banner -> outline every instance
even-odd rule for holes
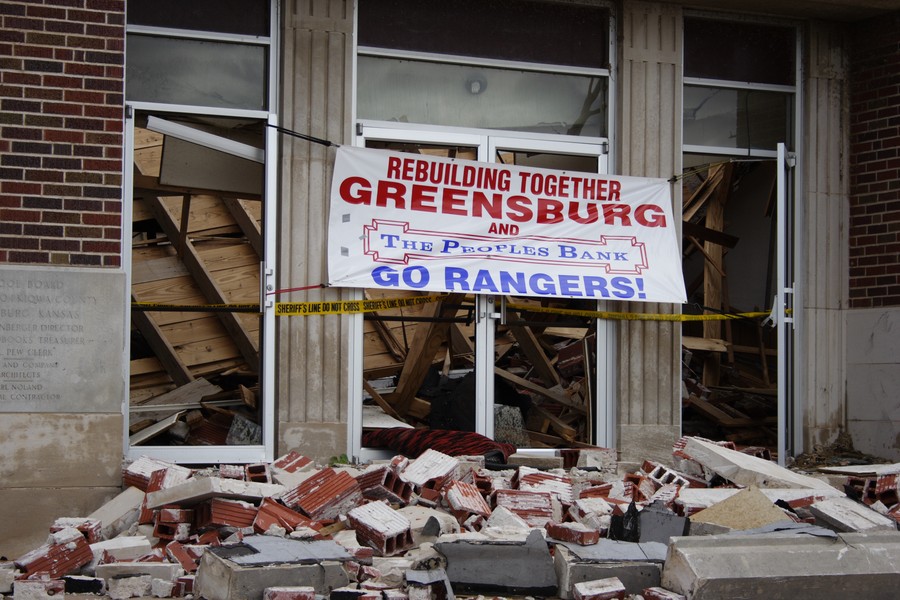
[[[409,290],[684,303],[686,298],[667,180],[549,170],[342,146],[338,148],[332,183],[328,238],[329,285],[343,287],[404,289]]]

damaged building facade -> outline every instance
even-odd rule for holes
[[[890,333],[898,315],[897,188],[898,176],[897,12],[891,1],[778,3],[672,2],[533,1],[453,2],[439,9],[409,0],[265,0],[191,3],[104,0],[3,2],[0,167],[0,423],[0,516],[9,528],[0,555],[32,546],[62,507],[83,515],[120,491],[122,461],[145,455],[187,464],[257,464],[294,449],[322,460],[343,454],[361,460],[392,453],[379,445],[378,431],[397,425],[469,430],[542,451],[587,444],[616,448],[624,462],[666,458],[688,422],[716,427],[708,437],[765,443],[786,459],[849,432],[860,450],[898,461],[897,343]],[[528,294],[459,293],[438,302],[400,304],[408,290],[327,287],[328,210],[337,145],[536,168],[670,180],[672,209],[679,222],[687,305],[609,300],[538,301]],[[772,319],[684,321],[664,316],[761,313]],[[655,320],[598,319],[592,312],[661,315]],[[346,308],[369,299],[384,303],[366,314]]]

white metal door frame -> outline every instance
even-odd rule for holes
[[[550,139],[545,135],[533,136],[513,132],[496,135],[492,132],[476,131],[472,132],[438,127],[423,129],[401,125],[359,123],[355,144],[364,147],[370,140],[466,146],[477,147],[477,160],[484,162],[495,162],[498,149],[517,151],[537,151],[561,154],[595,156],[598,160],[598,174],[608,172],[608,141],[592,138],[586,141]],[[490,438],[494,436],[493,405],[493,373],[494,321],[501,316],[497,298],[479,293],[476,297],[476,370],[475,427],[477,432]],[[350,333],[351,337],[348,385],[348,455],[363,462],[391,456],[392,452],[362,447],[362,394],[363,350],[361,340],[363,333],[363,315],[353,315],[351,319]],[[608,447],[613,441],[615,407],[613,397],[615,371],[611,347],[614,343],[614,323],[597,320],[597,375],[598,379],[594,428],[597,443]],[[360,300],[363,291],[354,289],[354,297]],[[606,305],[598,300],[597,309]]]

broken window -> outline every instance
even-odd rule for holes
[[[130,391],[126,430],[133,452],[201,462],[231,456],[233,460],[254,461],[271,455],[273,413],[270,386],[263,380],[267,324],[273,320],[261,295],[260,268],[273,260],[265,222],[274,205],[266,199],[273,189],[266,163],[273,130],[267,127],[274,117],[267,110],[272,93],[271,28],[278,3],[268,0],[245,2],[194,2],[187,8],[169,1],[128,3],[126,97],[129,104],[128,137],[132,238],[129,275],[131,286]],[[223,5],[240,6],[241,10],[223,10]],[[217,448],[214,456],[202,448]]]
[[[757,315],[749,318],[684,322],[682,329],[683,357],[683,433],[772,448],[778,445],[778,430],[788,425],[778,422],[778,335],[766,318],[776,293],[778,265],[776,249],[779,227],[788,232],[789,215],[779,215],[776,209],[777,145],[782,142],[791,147],[795,138],[797,99],[796,77],[797,28],[780,24],[688,16],[684,23],[684,171],[681,176],[683,223],[683,267],[688,296],[687,315]]]

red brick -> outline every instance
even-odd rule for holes
[[[284,503],[291,508],[298,509],[313,520],[333,519],[355,507],[363,500],[360,487],[356,480],[345,471],[337,471],[329,467],[308,478],[295,488],[284,493],[281,498]]]
[[[559,523],[549,522],[544,525],[548,535],[553,538],[559,540],[578,544],[583,546],[597,544],[600,538],[600,531],[595,529],[590,528],[580,523]]]
[[[409,502],[412,495],[412,486],[400,478],[396,471],[389,466],[386,465],[370,469],[355,477],[362,491],[363,497],[369,500],[383,500],[393,504],[405,505]]]
[[[355,508],[347,513],[348,520],[356,532],[357,540],[362,544],[372,547],[382,556],[389,556],[403,551],[413,546],[413,541],[410,522],[407,518],[384,503],[375,501]]]

